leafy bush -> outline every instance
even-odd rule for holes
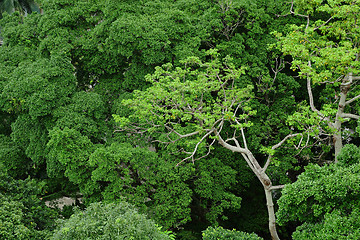
[[[125,202],[107,204],[101,203],[93,203],[84,211],[77,210],[69,219],[60,221],[59,226],[51,239],[54,240],[63,240],[61,239],[74,240],[78,239],[81,240],[85,239],[89,240],[94,239],[98,240],[102,239],[106,240],[111,239],[148,240],[147,239],[161,240],[174,239],[174,236],[169,232],[162,232],[160,227],[159,227],[151,220],[146,218],[146,216],[138,213],[131,205]]]
[[[344,167],[352,165],[357,164],[360,162],[360,148],[356,146],[353,144],[348,144],[344,146],[338,156],[337,155],[338,161],[338,165],[344,166]]]
[[[313,224],[309,223],[305,223],[296,229],[292,236],[294,240],[315,240],[319,239],[330,240],[355,240],[360,239],[360,214],[359,209],[355,209],[349,216],[347,216],[339,211],[333,211],[335,212],[325,214],[323,222]]]
[[[251,234],[234,230],[223,229],[222,227],[215,227],[217,228],[212,227],[208,227],[204,232],[203,230],[203,240],[227,240],[231,239],[232,240],[259,240],[263,239],[259,237],[254,233],[251,233]]]

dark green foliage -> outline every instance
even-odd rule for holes
[[[316,240],[320,239],[329,240],[356,240],[360,238],[360,217],[359,208],[353,210],[350,214],[344,213],[335,210],[331,213],[326,213],[322,222],[313,224],[309,223],[306,223],[297,228],[297,230],[293,235],[293,240]]]
[[[0,163],[1,168],[0,175],[0,238],[5,240],[20,239],[18,240],[32,239],[36,240],[45,238],[53,228],[54,224],[54,220],[57,216],[56,211],[45,206],[44,202],[41,201],[40,197],[43,192],[43,184],[38,183],[34,180],[29,179],[23,180],[15,180],[2,170],[4,169]]]
[[[77,210],[70,218],[70,219],[59,222],[59,226],[52,237],[51,240],[61,240],[66,239],[70,240],[97,239],[101,239],[105,240],[112,239],[122,239],[145,240],[159,240],[174,239],[174,238],[160,230],[161,228],[156,225],[152,220],[147,219],[145,215],[139,214],[132,206],[125,202],[118,202],[116,203],[107,204],[101,203],[92,203],[84,212]]]
[[[48,154],[47,159],[49,166],[47,170],[51,176],[59,176],[58,173],[65,169],[64,175],[69,178],[69,180],[75,183],[80,185],[81,188],[84,188],[84,185],[89,177],[91,173],[91,169],[87,166],[87,162],[90,155],[94,148],[94,147],[89,138],[85,136],[81,135],[79,131],[65,127],[63,130],[59,128],[55,128],[50,131],[49,135],[50,139],[47,145],[48,150]]]
[[[340,165],[346,167],[356,164],[359,164],[360,162],[360,151],[359,147],[358,147],[353,144],[348,144],[344,146],[338,156],[338,165]]]
[[[259,240],[263,239],[259,237],[256,234],[252,233],[251,234],[234,230],[223,229],[222,227],[218,227],[214,228],[215,227],[210,227],[203,231],[203,240],[225,240],[229,239],[236,240]]]
[[[20,146],[13,142],[10,137],[2,135],[0,135],[0,164],[9,175],[15,178],[22,178],[26,177],[31,168],[31,163],[27,158],[23,152]]]
[[[304,224],[294,233],[294,236],[300,236],[296,239],[308,239],[304,236],[309,236],[309,239],[313,239],[323,232],[327,237],[332,231],[335,237],[345,234],[350,240],[352,236],[356,236],[360,233],[352,231],[357,225],[354,220],[358,217],[358,212],[360,208],[359,200],[360,184],[360,165],[356,164],[348,166],[334,164],[321,167],[317,165],[311,165],[306,168],[305,172],[301,174],[296,182],[290,185],[286,185],[282,192],[282,197],[278,200],[279,210],[277,214],[279,223],[283,224],[289,221],[299,221]],[[344,225],[334,228],[336,222],[343,222]],[[325,238],[326,239],[337,239],[337,237]]]
[[[205,161],[200,161],[197,165],[197,180],[194,181],[194,191],[199,197],[200,206],[206,211],[206,220],[213,224],[217,223],[219,217],[221,216],[222,220],[226,220],[228,216],[222,215],[224,208],[235,212],[240,209],[241,202],[241,198],[227,190],[236,184],[236,171],[230,167],[225,165],[217,158],[212,158]]]
[[[106,148],[98,148],[90,157],[89,162],[89,166],[94,168],[91,179],[95,183],[101,183],[103,187],[102,194],[105,200],[112,201],[123,198],[148,212],[150,216],[160,222],[164,227],[178,226],[183,224],[190,220],[189,217],[190,210],[189,205],[191,201],[191,191],[184,181],[189,178],[191,172],[191,168],[185,169],[176,169],[174,163],[170,163],[159,157],[155,153],[143,148],[134,148],[127,144],[115,143]]]

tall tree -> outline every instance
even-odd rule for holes
[[[298,72],[305,84],[308,94],[308,108],[303,108],[303,113],[298,113],[294,116],[301,125],[312,125],[317,124],[318,128],[314,135],[325,144],[325,139],[333,142],[335,153],[335,161],[343,145],[344,123],[359,119],[357,101],[360,97],[358,89],[359,71],[359,53],[358,49],[360,38],[358,15],[360,8],[360,2],[349,0],[321,1],[311,0],[293,0],[291,4],[289,13],[304,19],[303,25],[291,25],[291,30],[287,35],[277,34],[283,53],[293,56],[292,69]],[[321,97],[314,98],[315,93]],[[326,89],[319,94],[321,88]],[[313,113],[309,118],[309,110]]]
[[[267,162],[262,166],[248,147],[246,134],[246,130],[252,127],[251,117],[257,113],[251,108],[249,103],[253,95],[251,86],[238,87],[235,82],[244,72],[244,68],[236,68],[230,57],[226,57],[223,61],[219,59],[217,51],[213,49],[208,51],[210,61],[204,63],[198,58],[192,57],[182,62],[184,67],[173,68],[171,64],[167,64],[162,67],[157,67],[155,73],[147,76],[147,80],[152,83],[151,87],[143,91],[135,91],[133,99],[127,100],[123,103],[134,111],[128,118],[115,116],[116,121],[120,122],[123,129],[128,131],[132,134],[141,133],[153,133],[158,142],[176,145],[171,148],[183,153],[178,156],[183,158],[178,165],[187,161],[194,161],[208,156],[217,143],[224,148],[241,154],[246,162],[263,186],[265,193],[269,219],[269,229],[273,239],[279,239],[276,229],[272,191],[284,187],[280,185],[275,187],[266,171],[276,150],[289,139],[298,135],[297,133],[285,135],[276,145],[263,147],[268,154]]]

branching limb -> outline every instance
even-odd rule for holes
[[[192,159],[192,162],[196,161],[194,159],[194,155],[195,155],[197,151],[199,146],[203,140],[207,138],[210,134],[214,132],[214,130],[211,130],[205,134],[199,141],[196,145],[193,151],[194,152],[191,152],[190,156],[187,157],[180,161],[176,166],[178,166],[183,162],[189,159]]]
[[[325,25],[333,19],[333,16],[331,16],[326,22],[321,25],[317,27],[315,27],[313,31],[314,31],[320,28]]]
[[[343,118],[351,118],[357,120],[360,118],[360,116],[355,114],[347,113],[342,113],[341,116]]]
[[[358,95],[349,100],[345,102],[345,105],[347,105],[353,102],[359,98],[360,98],[360,95]]]
[[[231,152],[247,153],[248,151],[244,148],[243,148],[229,144],[222,138],[220,134],[217,130],[218,129],[214,129],[214,132],[216,136],[217,137],[220,144],[227,149],[233,151]]]
[[[290,138],[291,138],[302,134],[299,133],[295,133],[297,134],[290,134],[288,135],[280,141],[280,142],[273,146],[272,147],[271,149],[274,150],[279,147],[287,140]],[[267,169],[270,163],[273,156],[273,154],[269,154],[268,158],[263,168],[262,167],[262,172],[265,172]]]
[[[164,126],[171,132],[169,133],[174,133],[180,137],[178,138],[183,138],[190,137],[196,135],[200,133],[200,131],[196,131],[191,133],[185,134],[181,134],[176,131],[172,128],[167,125]]]
[[[270,187],[270,191],[271,190],[281,189],[285,187],[285,185],[276,185],[278,186],[274,186]]]
[[[308,15],[304,15],[295,13],[293,9],[294,5],[294,1],[291,2],[290,12],[289,14],[281,15],[275,15],[278,17],[284,17],[288,15],[292,15],[291,14],[296,16],[305,17],[307,20],[306,30],[308,28],[310,21],[310,17]]]

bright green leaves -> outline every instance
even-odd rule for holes
[[[250,234],[245,232],[237,231],[234,229],[232,230],[224,229],[221,227],[208,227],[202,234],[203,238],[201,239],[206,240],[224,240],[228,239],[239,240],[259,240],[263,239],[259,237],[254,233]]]
[[[236,69],[232,63],[230,58],[226,58],[222,64],[216,57],[211,61],[202,63],[198,58],[192,57],[183,62],[184,68],[174,68],[169,64],[156,68],[154,74],[147,76],[147,80],[154,84],[145,91],[135,91],[133,99],[123,101],[124,104],[135,111],[130,118],[137,118],[139,123],[146,124],[150,127],[157,125],[170,124],[174,127],[181,122],[185,122],[197,126],[198,130],[202,130],[215,127],[214,124],[221,119],[229,121],[241,121],[237,124],[242,124],[248,116],[256,113],[244,102],[252,96],[251,92],[252,86],[240,89],[234,86],[234,81],[244,73],[243,69]]]
[[[114,239],[149,240],[153,239],[162,240],[168,240],[172,239],[168,234],[161,231],[153,221],[148,219],[145,215],[141,214],[131,205],[125,202],[118,202],[109,204],[97,203],[93,203],[83,212],[78,210],[67,220],[60,222],[57,230],[51,239],[54,240],[71,239],[76,240],[89,239]]]
[[[356,73],[359,63],[356,56],[358,52],[357,47],[359,41],[360,31],[358,31],[358,23],[354,20],[357,13],[356,9],[359,9],[359,3],[351,1],[331,1],[331,3],[326,4],[321,1],[310,0],[312,1],[294,1],[295,9],[301,9],[309,14],[313,14],[318,18],[314,22],[310,20],[309,25],[293,26],[290,32],[285,36],[277,35],[281,42],[281,51],[292,56],[294,60],[292,63],[293,69],[299,69],[301,77],[310,77],[314,83],[319,83],[328,81],[333,82],[337,80],[337,78],[350,72]],[[321,17],[315,14],[322,14]]]

